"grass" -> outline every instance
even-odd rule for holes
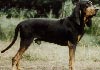
[[[0,32],[1,34],[0,35],[0,39],[3,40],[9,40],[7,39],[11,40],[14,35],[14,30],[17,24],[23,20],[22,18],[15,18],[7,19],[6,16],[2,16],[1,18],[0,16],[0,30],[1,28]]]
[[[40,61],[38,60],[43,61],[47,61],[48,60],[46,56],[43,57],[43,56],[37,53],[34,54],[34,55],[27,53],[23,55],[24,60],[29,61]]]
[[[92,22],[92,27],[91,28],[87,28],[86,31],[87,33],[92,35],[99,36],[100,34],[99,30],[100,32],[100,27],[99,20],[100,22],[100,17],[93,17]]]

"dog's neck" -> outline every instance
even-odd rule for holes
[[[72,13],[72,15],[67,18],[69,18],[72,23],[73,21],[73,24],[78,26],[80,28],[84,28],[85,26],[84,19],[85,19],[84,16],[85,15],[80,15],[80,17],[75,17]],[[80,25],[75,21],[78,19],[79,19]],[[85,20],[85,21],[86,21],[87,20]]]

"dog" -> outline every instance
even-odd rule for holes
[[[19,23],[15,29],[15,34],[14,38],[12,42],[7,48],[0,52],[3,53],[10,48],[11,48],[11,47],[15,42],[17,38],[18,34],[19,31],[20,33],[20,47],[16,55],[13,57],[12,62],[12,69],[15,70],[19,70],[19,62],[21,58],[23,53],[28,49],[30,45],[33,41],[33,39],[36,43],[40,44],[42,40],[43,41],[44,41],[57,44],[63,46],[68,46],[69,48],[69,70],[74,70],[75,52],[77,44],[81,39],[83,36],[85,31],[84,28],[86,26],[91,27],[92,23],[92,22],[91,18],[96,15],[97,9],[93,6],[91,1],[80,1],[82,2],[78,2],[73,10],[72,14],[70,16],[60,19],[55,19],[39,18],[35,18],[26,20]]]

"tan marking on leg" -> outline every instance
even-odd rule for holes
[[[27,48],[23,47],[25,48],[20,48],[15,56],[12,61],[12,64],[13,70],[20,70],[19,67],[19,62],[21,58],[23,53],[24,53]]]
[[[76,42],[79,42],[81,38],[81,35],[78,35],[78,41]]]
[[[22,55],[28,48],[32,42],[33,40],[33,38],[29,38],[31,39],[21,39],[20,43],[20,47],[17,53],[13,59],[12,60],[12,64],[13,70],[19,70],[19,62],[22,56]]]
[[[69,41],[68,41],[69,53],[69,70],[75,70],[74,61],[75,63],[75,53],[76,47],[74,47],[74,45]]]
[[[70,48],[72,49],[70,49],[69,47],[69,70],[75,70],[75,65],[74,67],[75,59],[75,49]]]
[[[68,42],[68,46],[71,46],[72,48],[73,44],[69,41]]]

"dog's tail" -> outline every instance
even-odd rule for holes
[[[11,47],[15,42],[17,38],[20,27],[19,23],[15,29],[15,34],[13,39],[11,43],[8,47],[1,51],[1,53],[3,53],[10,48],[11,48]]]

